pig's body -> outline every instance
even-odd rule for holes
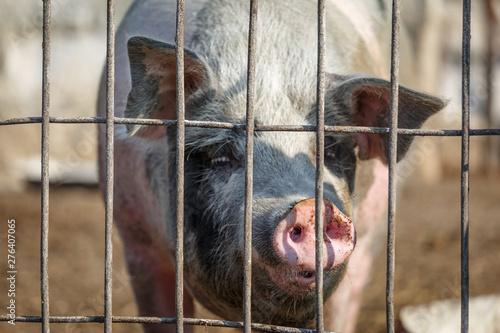
[[[282,240],[290,234],[290,220],[309,212],[314,191],[314,133],[262,132],[256,135],[255,158],[252,319],[257,322],[303,327],[312,325],[314,314],[314,284],[303,282],[310,277],[310,255],[314,260],[314,252],[294,259],[290,253],[302,252],[293,241]],[[241,148],[244,144],[242,132],[187,128],[186,176],[185,269],[186,284],[184,310],[187,317],[193,316],[192,295],[211,311],[229,320],[242,320],[242,269],[243,181]],[[175,170],[174,129],[117,125],[115,129],[115,172],[114,217],[125,245],[125,253],[141,316],[175,316],[174,298]],[[336,240],[325,242],[325,298],[338,289],[327,301],[325,317],[327,330],[353,331],[361,290],[367,277],[372,259],[370,248],[384,218],[387,202],[387,168],[376,158],[385,159],[384,141],[373,136],[357,134],[349,138],[332,136],[326,146],[335,146],[331,167],[325,168],[325,216],[333,215],[331,225],[340,228],[341,222],[349,225],[339,232],[348,235],[341,251],[333,246]],[[262,124],[314,124],[314,106],[316,98],[317,12],[315,1],[260,1],[258,23],[256,121]],[[194,68],[188,76],[186,104],[187,119],[244,122],[245,116],[247,42],[249,5],[244,1],[187,1],[185,12],[185,45],[188,50],[186,68]],[[332,0],[327,5],[327,51],[326,72],[337,74],[328,76],[331,94],[327,93],[326,121],[328,125],[386,126],[386,115],[371,116],[365,113],[387,107],[387,85],[370,77],[365,78],[337,76],[358,73],[384,75],[386,47],[374,39],[387,27],[387,13],[379,1],[350,2]],[[172,93],[172,62],[170,45],[175,41],[175,1],[145,0],[134,3],[118,30],[116,43],[115,110],[116,117],[175,118],[175,102],[163,96]],[[409,104],[423,114],[418,121],[402,119],[403,126],[416,127],[443,105],[439,100],[407,90]],[[105,180],[104,141],[100,134],[100,179]],[[148,332],[168,331],[172,326],[153,325],[145,327]],[[100,89],[99,114],[104,116],[104,89]],[[144,84],[148,93],[140,95],[133,87],[133,79],[136,87]],[[127,48],[127,41],[134,36],[146,37],[151,40],[137,40]],[[417,99],[426,100],[427,111],[414,105]],[[153,78],[154,84],[149,86],[141,77]],[[358,233],[353,235],[350,219],[354,221]],[[355,242],[356,248],[347,266],[347,262]],[[355,108],[351,115],[344,109]],[[358,145],[356,153],[350,141]],[[343,92],[356,97],[343,97]],[[299,232],[307,229],[302,223]],[[340,282],[345,273],[349,277]]]

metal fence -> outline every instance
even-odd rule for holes
[[[400,0],[393,0],[391,80],[391,115],[389,128],[370,127],[324,126],[325,87],[325,0],[318,0],[318,57],[317,80],[317,126],[267,126],[254,124],[255,77],[255,59],[258,0],[252,0],[250,6],[247,90],[247,115],[246,124],[188,121],[184,115],[184,77],[178,73],[184,73],[184,36],[184,0],[177,0],[177,11],[176,51],[177,59],[177,120],[143,120],[114,117],[114,43],[115,37],[114,0],[107,0],[106,117],[84,117],[72,118],[50,117],[51,4],[51,0],[43,0],[43,80],[42,117],[21,118],[0,120],[0,125],[13,125],[27,123],[42,123],[42,157],[41,170],[42,178],[41,245],[41,316],[16,316],[16,322],[41,322],[43,333],[50,332],[50,323],[104,323],[104,332],[112,332],[112,323],[142,323],[175,324],[177,333],[183,333],[183,325],[198,325],[243,328],[246,333],[254,329],[272,332],[313,332],[313,330],[272,326],[252,323],[250,306],[251,292],[251,243],[253,164],[253,140],[255,131],[316,131],[317,154],[316,165],[323,166],[325,132],[364,133],[377,133],[389,135],[390,141],[389,166],[389,189],[386,298],[387,332],[395,332],[394,303],[394,269],[395,265],[396,203],[395,167],[398,135],[427,136],[462,136],[462,177],[461,194],[462,200],[461,223],[462,240],[461,265],[461,322],[462,332],[468,332],[468,303],[469,299],[468,280],[468,237],[469,223],[468,210],[469,188],[469,138],[475,135],[500,135],[500,129],[489,129],[470,130],[469,120],[470,108],[469,104],[471,16],[471,0],[463,0],[462,100],[462,130],[399,129],[397,123],[399,68],[399,48]],[[245,258],[244,291],[244,318],[242,323],[227,321],[183,318],[183,219],[184,177],[177,177],[177,198],[176,215],[177,219],[176,278],[176,318],[113,316],[112,305],[113,264],[112,259],[114,155],[114,124],[143,124],[167,126],[177,126],[177,174],[182,175],[184,171],[184,127],[205,127],[244,130],[246,134],[246,147],[244,247]],[[51,123],[103,123],[106,127],[105,274],[105,293],[104,316],[50,316],[48,254],[49,214],[49,131]],[[323,268],[322,237],[323,214],[316,214],[316,314],[316,331],[323,332]],[[322,211],[321,199],[323,195],[323,167],[316,167],[316,211]],[[1,322],[9,319],[5,316],[0,316]]]

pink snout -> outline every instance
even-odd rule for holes
[[[274,234],[274,248],[280,258],[294,271],[298,272],[297,279],[302,281],[297,282],[309,283],[314,278],[316,254],[315,247],[315,198],[308,198],[297,203],[288,214],[278,225]],[[323,269],[328,270],[333,269],[344,263],[352,252],[355,246],[355,229],[352,221],[328,200],[323,200],[324,227],[323,236]]]

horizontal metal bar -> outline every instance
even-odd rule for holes
[[[84,117],[72,118],[54,117],[50,117],[50,123],[105,123],[105,117]],[[18,118],[4,119],[0,120],[0,125],[13,125],[28,124],[32,124],[41,123],[42,119],[41,117],[24,117],[22,118]]]
[[[389,134],[389,128],[383,127],[343,126],[325,126],[325,132],[350,133],[385,134]],[[403,129],[399,128],[396,132],[400,135],[427,136],[462,136],[462,130],[424,129]],[[222,122],[200,121],[185,120],[185,127],[191,127],[214,128],[240,130],[246,130],[246,124]],[[280,131],[303,132],[316,132],[316,126],[312,125],[263,125],[255,124],[255,131]],[[176,126],[177,120],[144,119],[126,118],[122,118],[114,117],[114,124],[132,124],[162,126]],[[75,123],[79,124],[86,123],[106,123],[106,117],[77,117],[73,118],[61,117],[50,117],[50,123]],[[21,124],[42,123],[42,117],[26,117],[0,120],[0,125],[14,125]],[[500,128],[498,129],[470,129],[470,136],[483,136],[500,135]]]
[[[152,324],[175,324],[175,318],[159,317],[120,316],[112,316],[112,322],[116,323],[135,324],[133,323],[141,324],[145,323]],[[188,318],[184,318],[183,323],[185,325],[218,327],[239,328],[243,328],[243,323],[239,322],[219,320],[210,319]],[[104,323],[105,317],[103,316],[50,316],[49,319],[51,323]],[[266,332],[287,333],[316,333],[316,330],[312,329],[305,329],[252,323],[252,329]],[[41,323],[42,317],[40,316],[15,316],[15,322],[37,323]],[[13,319],[5,315],[0,315],[0,321],[7,321]],[[336,333],[326,331],[323,333]]]

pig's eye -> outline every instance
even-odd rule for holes
[[[225,165],[231,162],[228,156],[218,156],[216,157],[211,158],[210,163],[211,166],[220,166]]]
[[[333,146],[325,148],[325,158],[328,159],[332,160],[336,158],[337,154],[337,148],[336,146]]]

